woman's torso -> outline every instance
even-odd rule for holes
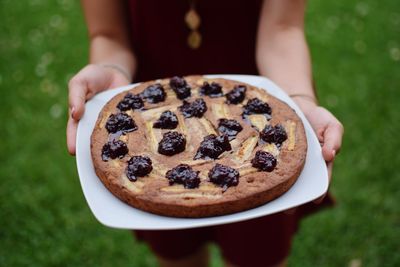
[[[135,81],[141,81],[178,75],[217,73],[246,74],[257,74],[255,59],[255,53],[256,35],[260,10],[262,1],[220,0],[216,1],[206,0],[195,1],[195,9],[201,19],[199,31],[202,36],[202,43],[198,49],[193,49],[188,46],[187,39],[191,31],[186,24],[184,18],[191,5],[191,0],[170,0],[166,1],[154,0],[131,0],[129,7],[133,47],[138,60],[138,69]]]

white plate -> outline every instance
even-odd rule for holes
[[[86,103],[86,111],[78,126],[76,154],[77,166],[81,184],[85,197],[91,210],[98,221],[107,226],[115,228],[145,230],[159,230],[192,228],[223,224],[241,221],[259,217],[289,209],[311,201],[323,195],[328,190],[328,175],[326,165],[321,153],[321,147],[308,121],[297,106],[279,87],[269,80],[263,77],[246,75],[208,75],[208,77],[219,77],[244,82],[264,89],[269,93],[289,104],[297,113],[304,123],[308,142],[308,151],[304,168],[299,178],[289,191],[280,197],[262,206],[234,214],[214,217],[193,219],[187,218],[175,218],[156,215],[136,209],[119,200],[107,190],[95,174],[90,151],[90,137],[99,113],[102,108],[113,96],[134,86],[130,85],[101,93]]]

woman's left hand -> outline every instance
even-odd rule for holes
[[[298,97],[294,97],[293,99],[300,107],[313,128],[317,136],[322,148],[322,154],[327,164],[328,172],[329,176],[329,180],[331,180],[333,164],[334,160],[336,156],[339,152],[341,147],[342,141],[342,137],[344,132],[344,128],[341,122],[331,113],[326,109],[316,104],[309,99]],[[321,198],[316,201],[321,200]]]

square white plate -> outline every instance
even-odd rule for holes
[[[262,206],[234,214],[214,217],[193,219],[189,218],[175,218],[156,215],[139,210],[128,205],[121,201],[109,192],[95,174],[90,151],[90,137],[99,113],[108,100],[119,93],[135,86],[131,85],[103,92],[97,95],[86,103],[86,111],[78,126],[76,154],[77,168],[84,195],[92,212],[99,222],[109,227],[125,229],[150,230],[184,229],[223,224],[241,221],[259,217],[289,209],[311,201],[323,195],[328,190],[328,175],[325,162],[322,157],[320,144],[309,123],[299,108],[282,89],[269,80],[263,77],[246,75],[210,75],[206,77],[219,77],[244,82],[264,89],[269,93],[290,105],[297,113],[304,123],[308,144],[308,151],[304,168],[299,178],[290,190],[280,197]]]

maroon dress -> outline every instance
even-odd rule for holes
[[[138,71],[136,75],[136,80],[141,81],[167,77],[177,75],[219,73],[240,74],[257,74],[255,59],[255,41],[261,1],[245,1],[234,0],[230,1],[222,0],[215,1],[207,0],[199,0],[196,4],[196,11],[200,14],[201,20],[200,31],[203,41],[199,49],[193,50],[187,44],[187,38],[190,32],[184,21],[184,16],[190,7],[189,0],[172,0],[164,1],[151,0],[141,1],[130,1],[131,26],[134,49],[138,59]]]
[[[134,81],[143,81],[174,76],[180,76],[194,74],[258,74],[255,59],[256,34],[262,1],[258,0],[247,1],[233,0],[198,0],[195,4],[196,11],[201,16],[201,24],[199,31],[202,36],[202,45],[195,51],[188,46],[187,39],[190,31],[184,21],[184,17],[190,6],[190,0],[130,0],[128,9],[130,18],[133,46],[138,62],[138,69]],[[241,266],[266,266],[280,262],[288,255],[292,237],[296,230],[299,220],[304,214],[332,202],[329,197],[320,205],[308,204],[298,208],[293,214],[280,213],[248,221],[219,226],[175,231],[135,231],[137,238],[146,241],[155,253],[166,259],[177,259],[187,256],[207,242],[214,242],[218,244],[224,257],[231,263]]]

